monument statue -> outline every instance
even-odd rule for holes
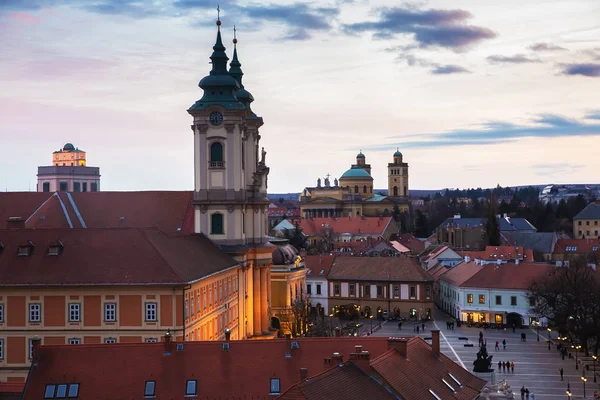
[[[264,147],[262,147],[261,150],[261,159],[260,164],[261,164],[265,165],[266,163],[266,153],[267,153],[264,149]]]
[[[330,176],[331,175],[327,174],[324,180],[324,183],[325,187],[330,187],[330,182],[329,178]]]
[[[472,372],[492,372],[491,365],[493,356],[489,356],[487,350],[486,346],[484,343],[480,348],[480,349],[477,353],[477,359],[473,363],[474,367]]]
[[[338,181],[336,177],[334,180],[334,186],[337,187],[338,187]]]
[[[320,189],[321,185],[321,180],[319,177],[317,180],[317,187],[319,187]]]

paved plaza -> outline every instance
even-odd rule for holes
[[[430,329],[439,329],[441,333],[441,351],[447,356],[472,371],[473,365],[478,349],[479,331],[483,332],[487,345],[488,353],[493,356],[492,368],[494,368],[496,381],[506,380],[513,389],[516,399],[520,399],[520,388],[524,386],[535,395],[535,400],[566,398],[567,382],[570,382],[571,391],[573,395],[572,400],[583,398],[583,387],[581,376],[583,369],[576,370],[574,358],[563,360],[554,345],[548,351],[547,332],[540,333],[540,342],[536,341],[536,332],[528,328],[522,330],[517,328],[514,334],[511,329],[503,331],[462,326],[453,330],[446,330],[446,321],[451,319],[437,309],[435,315],[436,320],[426,323],[426,331],[418,335],[422,337],[430,337]],[[405,322],[399,332],[396,322],[390,321],[382,324],[381,328],[374,332],[373,336],[412,336],[417,334],[413,331],[414,322]],[[590,371],[585,371],[585,375],[588,379],[586,386],[586,398],[592,399],[594,390],[600,390],[600,376],[596,385],[593,381],[593,372],[590,366]],[[497,372],[497,361],[510,361],[515,363],[515,372]],[[465,342],[458,337],[467,337],[474,347],[464,347]],[[559,370],[562,366],[564,370],[564,380],[561,382]],[[523,331],[527,336],[526,342],[521,342],[520,336]],[[502,350],[502,342],[505,338],[507,342],[507,350]],[[500,342],[500,350],[494,350],[496,340]],[[488,379],[490,374],[487,374],[481,378]],[[553,332],[551,337],[556,338],[557,334]]]

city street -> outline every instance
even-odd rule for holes
[[[484,338],[487,342],[488,353],[493,356],[492,367],[495,371],[496,381],[506,380],[513,390],[516,399],[520,399],[520,388],[524,386],[535,395],[535,400],[566,398],[567,383],[570,382],[570,387],[573,394],[572,400],[583,398],[583,384],[581,379],[583,368],[576,370],[574,358],[563,360],[553,344],[548,351],[547,334],[546,330],[540,331],[540,342],[536,341],[536,331],[529,329],[517,329],[514,334],[511,329],[503,331],[462,326],[453,330],[446,330],[446,321],[451,321],[450,317],[436,309],[434,316],[438,319],[426,323],[426,330],[418,335],[424,338],[430,337],[430,329],[439,329],[441,333],[441,351],[447,356],[471,371],[478,351],[478,344],[479,332],[483,332]],[[388,321],[383,324],[381,328],[373,333],[374,336],[412,336],[416,335],[413,322],[405,322],[399,332],[396,321]],[[594,390],[600,390],[600,385],[593,382],[593,372],[591,366],[589,371],[584,371],[587,379],[586,388],[586,398],[593,398]],[[510,361],[515,363],[515,372],[498,372],[498,361]],[[527,334],[526,342],[521,342],[520,336],[523,332]],[[502,342],[505,338],[507,342],[507,350],[502,350]],[[559,370],[562,366],[565,380],[561,381]],[[496,341],[500,341],[500,350],[494,350]],[[472,343],[475,347],[465,347],[464,343]],[[552,331],[551,336],[556,339],[557,333]],[[467,336],[468,341],[458,339]],[[487,375],[481,378],[488,379]]]

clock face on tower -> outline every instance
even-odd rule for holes
[[[210,114],[209,119],[210,123],[215,126],[216,126],[220,125],[223,121],[223,115],[219,112],[214,112]]]

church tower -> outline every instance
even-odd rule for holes
[[[193,117],[192,131],[194,136],[194,219],[195,232],[204,234],[218,244],[239,262],[242,267],[238,278],[240,297],[239,314],[242,333],[239,337],[256,336],[269,331],[270,321],[270,271],[272,247],[268,241],[268,217],[267,178],[269,171],[265,161],[266,152],[259,147],[260,136],[259,129],[263,124],[263,120],[251,111],[250,104],[254,99],[241,82],[243,74],[237,53],[237,40],[234,36],[234,52],[229,72],[227,68],[228,58],[221,38],[221,19],[217,19],[217,35],[211,58],[212,68],[209,74],[198,83],[203,92],[203,96],[186,111]]]
[[[403,162],[403,154],[397,149],[393,156],[393,163],[388,163],[388,196],[395,197],[407,197],[409,194],[409,179],[408,164]]]

